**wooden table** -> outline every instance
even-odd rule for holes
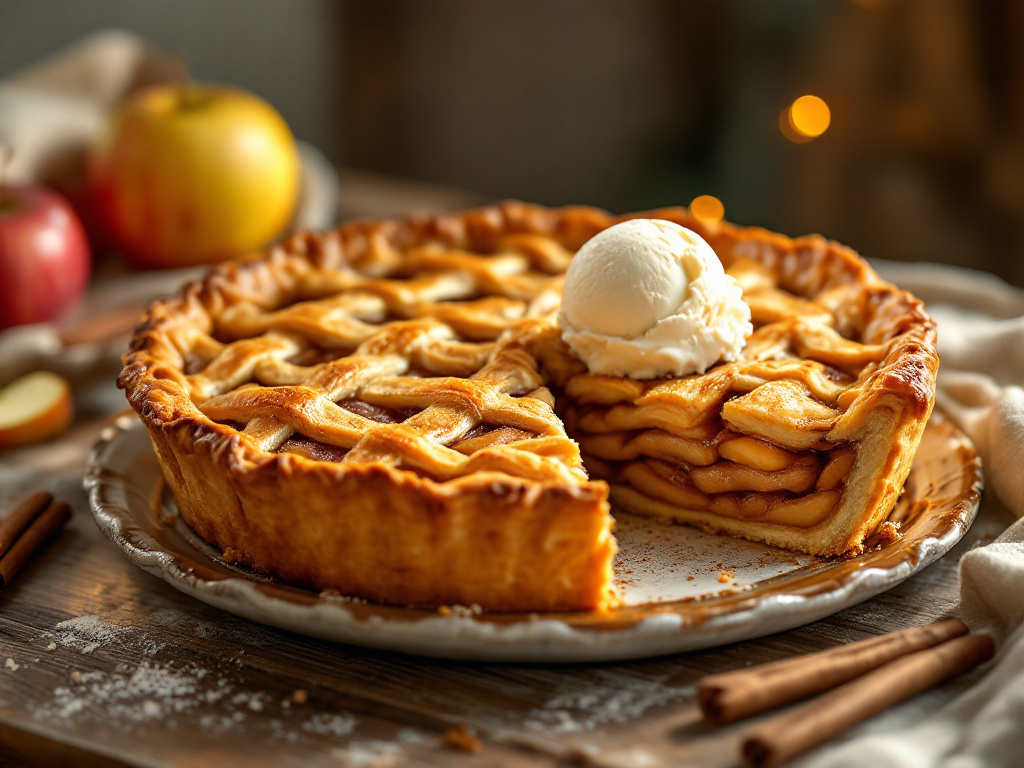
[[[958,557],[976,542],[990,540],[1010,522],[1010,514],[989,500],[967,538],[945,557],[892,591],[812,625],[766,638],[702,652],[629,663],[572,665],[490,665],[427,660],[331,644],[245,621],[193,600],[129,563],[94,525],[80,484],[83,464],[99,430],[124,403],[112,382],[113,370],[92,389],[78,392],[79,419],[70,433],[46,444],[0,453],[0,513],[6,514],[21,495],[42,487],[72,502],[75,514],[67,529],[0,594],[0,765],[361,766],[442,765],[555,765],[573,761],[602,766],[738,765],[738,741],[745,724],[714,731],[701,724],[695,702],[695,684],[703,675],[850,642],[946,615],[956,603]],[[916,712],[932,712],[978,678],[974,672],[915,699]],[[443,744],[445,730],[460,723],[471,727],[485,742],[482,752],[467,755]]]

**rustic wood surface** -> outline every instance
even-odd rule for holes
[[[265,766],[544,765],[577,764],[655,768],[672,765],[739,766],[738,742],[749,722],[713,731],[701,723],[695,700],[695,684],[704,675],[830,647],[946,616],[956,604],[958,558],[978,541],[989,541],[1009,523],[1009,514],[989,499],[965,540],[941,560],[889,592],[809,626],[757,640],[684,655],[624,663],[575,665],[494,665],[420,659],[328,643],[252,623],[193,600],[128,562],[94,525],[81,486],[82,469],[92,442],[125,401],[112,384],[115,366],[106,371],[93,369],[75,393],[79,417],[69,434],[44,444],[0,453],[0,517],[30,491],[44,489],[70,502],[75,512],[67,528],[0,593],[0,765]],[[977,671],[918,697],[913,704],[918,714],[934,711],[979,677]],[[464,723],[484,741],[481,752],[467,755],[443,743],[446,729]]]

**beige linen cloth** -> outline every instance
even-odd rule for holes
[[[84,152],[102,128],[110,111],[131,93],[144,86],[168,81],[175,71],[168,56],[131,33],[117,30],[99,31],[43,61],[0,81],[0,141],[14,152],[4,171],[5,181],[22,184],[48,183],[76,200],[84,183]],[[339,195],[337,173],[319,150],[305,142],[297,142],[302,166],[302,195],[292,227],[317,229],[331,226],[336,218]]]
[[[41,182],[72,190],[82,183],[84,149],[101,129],[107,114],[125,95],[138,87],[161,79],[160,62],[140,40],[127,33],[110,32],[98,34],[47,60],[15,74],[0,84],[0,141],[14,151],[10,163],[5,169],[5,181],[21,184]]]
[[[971,437],[982,456],[986,489],[1019,518],[997,540],[964,554],[960,566],[960,615],[972,630],[991,632],[998,642],[998,655],[981,681],[937,713],[920,722],[907,721],[906,705],[878,718],[860,735],[834,748],[825,748],[802,763],[810,768],[988,768],[1024,766],[1024,388],[1024,294],[988,274],[950,267],[877,263],[882,275],[923,299],[939,327],[940,366],[937,405]]]

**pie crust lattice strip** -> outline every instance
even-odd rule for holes
[[[510,202],[474,211],[349,224],[322,235],[298,234],[261,256],[223,265],[151,308],[137,329],[119,383],[147,427],[184,520],[233,560],[289,581],[388,603],[416,605],[473,604],[499,611],[599,609],[614,606],[612,560],[616,550],[608,501],[641,513],[825,556],[859,551],[888,514],[902,485],[934,399],[934,327],[915,298],[885,283],[851,251],[817,237],[793,240],[757,229],[701,224],[680,208],[635,215],[673,220],[703,235],[743,287],[756,329],[739,361],[715,366],[704,375],[646,382],[590,374],[562,343],[556,321],[564,272],[580,244],[621,219],[588,208],[551,209]]]

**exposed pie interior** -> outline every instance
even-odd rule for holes
[[[232,559],[290,581],[389,603],[427,606],[460,603],[507,611],[602,609],[614,605],[612,559],[616,550],[608,502],[647,515],[825,556],[857,552],[893,508],[932,406],[937,362],[934,328],[918,300],[883,281],[855,253],[818,237],[791,238],[727,224],[703,225],[681,208],[634,215],[672,220],[701,233],[742,286],[755,328],[739,360],[715,366],[702,375],[646,381],[590,374],[562,342],[556,320],[564,272],[579,245],[620,219],[586,207],[550,210],[517,202],[483,210],[345,225],[325,235],[297,234],[265,255],[225,265],[151,308],[134,337],[119,383],[146,424],[184,520]]]

